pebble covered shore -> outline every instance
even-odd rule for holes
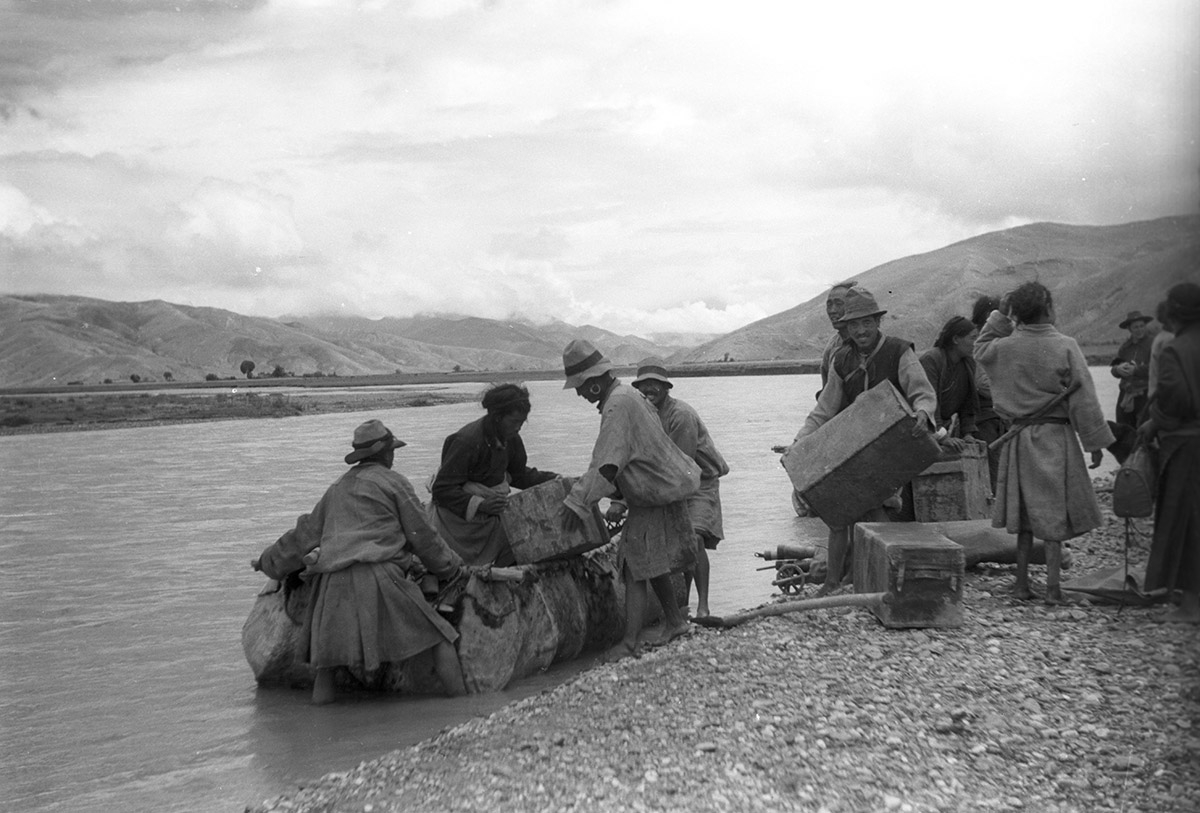
[[[1012,566],[986,564],[968,572],[964,593],[965,623],[960,629],[887,630],[866,609],[850,608],[799,612],[755,621],[724,631],[695,627],[693,634],[655,651],[584,671],[568,683],[445,731],[430,740],[318,779],[294,793],[266,801],[246,811],[307,811],[372,813],[419,810],[708,811],[1025,811],[1029,813],[1191,813],[1200,810],[1200,626],[1162,623],[1164,609],[1081,603],[1057,608],[1011,600]],[[1066,576],[1122,565],[1124,522],[1109,516],[1106,526],[1069,543],[1075,562]],[[1144,568],[1150,521],[1139,521],[1129,567],[1139,577]]]

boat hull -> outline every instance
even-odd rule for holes
[[[554,663],[614,645],[624,629],[624,590],[617,571],[615,542],[596,550],[556,562],[522,566],[528,577],[520,582],[481,580],[473,576],[450,618],[460,635],[456,645],[468,691],[475,694],[500,690],[516,679],[541,672]],[[259,685],[311,687],[315,672],[302,660],[304,625],[310,593],[309,583],[293,577],[286,583],[260,593],[242,629],[243,650]],[[386,664],[372,675],[356,669],[340,668],[336,677],[338,685],[406,694],[437,694],[443,691],[434,669],[431,651],[399,664]]]

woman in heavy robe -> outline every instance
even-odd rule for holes
[[[602,419],[588,470],[575,482],[564,502],[562,517],[565,528],[580,527],[601,499],[619,497],[629,506],[618,547],[618,560],[626,585],[625,630],[622,640],[605,655],[611,660],[636,653],[650,588],[655,591],[664,613],[664,629],[657,643],[666,643],[688,632],[688,624],[681,611],[670,576],[693,568],[695,553],[687,498],[699,488],[699,470],[694,461],[683,453],[667,435],[653,406],[641,394],[612,377],[610,363],[585,340],[574,340],[564,353],[565,388],[574,388],[579,396],[596,405]]]
[[[526,449],[519,433],[531,410],[528,390],[520,384],[502,383],[487,389],[481,401],[487,413],[446,438],[443,446],[441,464],[431,486],[431,513],[443,538],[470,565],[512,565],[514,558],[501,518],[511,488],[525,489],[556,478],[556,473],[528,467]]]
[[[921,354],[919,360],[937,396],[937,413],[934,417],[939,428],[955,428],[949,435],[953,438],[964,438],[974,435],[980,406],[976,380],[976,363],[973,357],[974,342],[978,334],[973,324],[966,317],[954,316],[943,326],[933,346]]]
[[[1001,449],[992,524],[1018,535],[1016,597],[1025,600],[1032,596],[1027,572],[1034,537],[1044,540],[1047,564],[1046,602],[1061,603],[1061,543],[1102,525],[1100,511],[1079,443],[1091,454],[1093,467],[1099,465],[1103,449],[1115,441],[1103,415],[1085,359],[1076,341],[1058,332],[1054,326],[1054,309],[1049,289],[1032,281],[1006,295],[1003,307],[1008,313],[993,311],[974,346],[974,356],[990,378],[995,410],[1020,430]],[[1076,382],[1080,386],[1043,415],[1032,416]]]
[[[305,644],[304,661],[316,669],[312,701],[321,705],[334,699],[334,671],[343,665],[372,675],[387,663],[397,664],[433,648],[435,667],[448,693],[456,696],[466,691],[454,644],[459,633],[430,606],[412,577],[428,571],[446,581],[459,577],[463,560],[437,536],[409,480],[393,470],[394,449],[404,445],[378,420],[371,420],[356,428],[352,451],[345,460],[354,466],[330,486],[311,512],[300,516],[296,524],[251,564],[278,581],[301,569],[301,578],[313,583],[302,635]]]
[[[1149,406],[1150,419],[1138,429],[1144,439],[1157,438],[1159,463],[1153,540],[1145,578],[1145,589],[1149,591],[1161,588],[1181,593],[1180,607],[1167,615],[1168,620],[1200,624],[1200,287],[1189,282],[1172,287],[1168,294],[1168,313],[1176,336],[1167,344],[1158,360],[1156,384]]]

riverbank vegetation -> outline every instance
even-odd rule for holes
[[[0,434],[16,434],[87,430],[254,418],[281,418],[299,415],[438,405],[474,400],[475,394],[432,389],[386,392],[370,391],[329,393],[313,392],[300,395],[266,392],[131,393],[50,395],[0,395]]]

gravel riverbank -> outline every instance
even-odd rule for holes
[[[1036,813],[1182,813],[1200,810],[1200,627],[1160,622],[1164,609],[1083,604],[1060,607],[1011,601],[1012,566],[984,565],[969,572],[964,592],[965,624],[955,630],[887,630],[862,608],[809,611],[753,621],[725,632],[702,628],[662,649],[583,672],[568,683],[445,731],[425,742],[363,763],[349,772],[327,775],[296,792],[249,807],[247,811],[571,810],[586,811],[664,810],[669,811],[784,810],[807,811],[1024,811]],[[1122,565],[1123,523],[1109,516],[1107,526],[1072,542],[1072,575]],[[1149,522],[1143,521],[1131,552],[1131,573],[1142,574]]]

